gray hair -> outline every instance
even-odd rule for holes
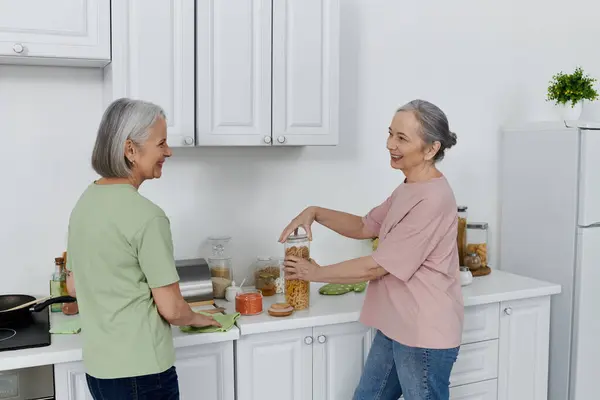
[[[150,102],[125,98],[121,98],[111,103],[105,111],[99,126],[91,160],[93,169],[101,176],[107,178],[125,178],[131,176],[131,164],[125,156],[125,143],[129,139],[139,146],[143,145],[149,136],[149,129],[159,117],[165,118],[165,114],[162,108]]]
[[[403,111],[412,112],[416,118],[420,125],[420,133],[422,138],[427,144],[431,144],[437,141],[440,143],[440,148],[433,158],[434,162],[441,161],[444,157],[445,151],[453,146],[457,144],[457,135],[450,131],[448,120],[444,112],[437,106],[425,100],[416,99],[400,107],[396,112]]]

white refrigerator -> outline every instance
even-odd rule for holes
[[[499,175],[499,269],[556,283],[562,285],[562,293],[552,297],[548,400],[588,400],[600,398],[598,391],[600,384],[600,123],[578,121],[535,123],[501,128]]]

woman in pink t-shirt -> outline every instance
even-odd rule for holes
[[[406,178],[386,200],[363,217],[317,207],[309,207],[296,217],[284,230],[280,238],[282,242],[299,227],[303,227],[312,240],[311,224],[315,221],[346,237],[358,239],[379,238],[379,246],[372,255],[346,261],[322,268],[314,262],[291,256],[285,259],[286,273],[289,278],[328,283],[352,283],[370,281],[360,319],[365,324],[377,330],[362,376],[354,394],[356,400],[397,400],[403,393],[405,400],[449,400],[449,377],[459,351],[463,321],[463,302],[460,283],[457,244],[457,206],[451,187],[436,165],[444,156],[446,150],[456,144],[456,135],[450,131],[446,115],[437,106],[422,100],[414,100],[400,108],[393,117],[387,142],[392,168],[401,170]]]

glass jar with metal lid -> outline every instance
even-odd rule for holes
[[[275,295],[277,292],[277,281],[280,277],[281,272],[279,262],[271,257],[262,256],[264,257],[257,257],[256,261],[253,263],[252,268],[254,275],[256,289],[260,290],[265,297]]]
[[[471,222],[467,224],[467,254],[476,253],[481,260],[481,267],[488,267],[489,263],[488,250],[488,223],[484,222]]]
[[[292,306],[296,310],[302,310],[308,308],[310,304],[310,282],[296,279],[291,280],[286,277],[285,282],[285,294],[286,302]],[[284,245],[285,249],[285,257],[294,256],[303,258],[309,261],[310,257],[310,242],[306,234],[298,234],[296,233],[288,237]]]
[[[467,252],[467,212],[468,206],[458,206],[458,224],[457,243],[459,258],[459,265],[464,267],[464,259]]]

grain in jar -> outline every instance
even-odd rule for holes
[[[487,267],[489,262],[488,253],[488,223],[482,222],[472,222],[467,224],[467,253],[476,253],[481,260],[481,267]]]
[[[224,299],[225,297],[226,288],[230,286],[233,280],[231,265],[231,257],[209,257],[208,260],[213,288],[213,297],[219,299]]]
[[[459,259],[459,265],[464,267],[464,259],[467,252],[467,212],[468,206],[458,206],[458,223],[457,244]]]
[[[293,279],[293,280],[285,278],[285,294],[286,302],[292,306],[296,310],[303,310],[308,308],[310,304],[310,282],[302,280]],[[310,257],[310,242],[306,234],[296,234],[289,236],[285,243],[285,257],[294,256],[303,258],[309,261]]]

